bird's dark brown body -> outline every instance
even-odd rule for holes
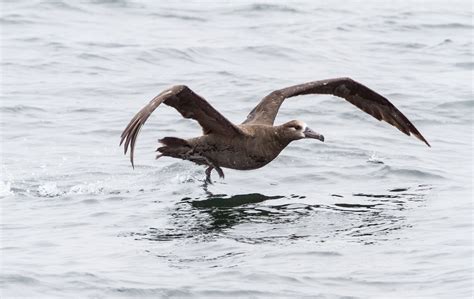
[[[147,105],[135,115],[122,134],[121,144],[125,142],[124,146],[125,154],[129,148],[132,167],[134,163],[133,157],[135,142],[140,129],[153,111],[162,103],[174,107],[183,117],[197,120],[203,129],[203,135],[198,137],[186,140],[175,137],[167,137],[160,139],[162,146],[156,150],[160,153],[157,157],[166,156],[190,161],[208,167],[206,171],[206,180],[210,182],[210,173],[214,168],[222,178],[224,174],[221,168],[244,170],[256,169],[264,166],[276,158],[284,148],[293,141],[305,138],[314,138],[324,142],[324,137],[320,134],[313,131],[302,121],[294,120],[278,126],[274,126],[274,121],[281,105],[285,99],[300,95],[313,94],[331,94],[343,98],[365,112],[379,120],[383,120],[394,126],[407,135],[412,134],[429,146],[428,142],[408,119],[391,103],[384,97],[361,84],[349,78],[337,78],[306,83],[274,91],[262,99],[258,105],[252,110],[245,121],[239,125],[235,125],[228,120],[201,97],[184,85],[178,85],[164,91],[157,96]]]
[[[239,136],[222,136],[214,134],[210,134],[186,140],[190,144],[193,150],[188,156],[203,156],[211,160],[219,167],[241,170],[250,170],[259,168],[264,166],[276,158],[279,154],[292,140],[281,138],[280,127],[276,127],[265,125],[240,125],[239,128],[245,133]],[[199,163],[188,157],[188,160]]]

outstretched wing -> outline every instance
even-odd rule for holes
[[[390,102],[386,98],[365,86],[349,78],[337,78],[310,82],[274,91],[262,99],[260,103],[254,108],[243,123],[246,124],[262,124],[273,125],[276,116],[281,105],[286,98],[302,95],[313,94],[331,94],[343,98],[365,112],[379,120],[383,120],[399,129],[399,130],[408,135],[412,134],[420,140],[431,146],[410,121]]]
[[[203,134],[209,134],[213,133],[228,136],[234,136],[242,133],[242,131],[228,120],[208,103],[207,101],[195,93],[185,85],[178,85],[164,91],[154,98],[134,116],[121,135],[120,146],[125,140],[124,149],[124,155],[130,147],[130,160],[133,167],[134,165],[134,148],[139,131],[150,115],[161,103],[174,107],[183,117],[197,120],[203,129]]]

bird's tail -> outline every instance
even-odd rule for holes
[[[156,151],[161,153],[157,155],[157,159],[163,156],[166,156],[183,159],[186,155],[192,148],[190,144],[185,140],[180,138],[172,137],[166,137],[159,140],[158,141],[165,146],[158,147]]]

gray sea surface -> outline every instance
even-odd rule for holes
[[[0,294],[2,298],[168,298],[180,297],[217,298],[473,298],[473,13],[471,1],[221,1],[172,2],[164,1],[96,0],[14,1],[2,0],[0,21],[1,35],[1,175],[0,179],[1,237]],[[175,84],[186,84],[234,122],[241,123],[252,108],[269,92],[294,84],[341,76],[349,76],[389,98],[413,122],[431,144],[431,148],[366,114],[341,99],[324,94],[289,99],[283,104],[276,123],[298,118],[326,136],[326,142],[307,140],[294,142],[266,167],[251,171],[225,170],[225,181],[213,174],[214,185],[203,186],[204,168],[188,162],[166,158],[154,161],[157,139],[167,136],[187,138],[201,134],[200,126],[169,107],[159,107],[144,126],[137,142],[134,170],[118,145],[121,133],[134,114],[159,92]]]

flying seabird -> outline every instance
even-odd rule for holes
[[[383,120],[407,135],[413,135],[430,147],[428,142],[409,120],[386,98],[365,86],[349,78],[337,78],[310,82],[273,91],[262,99],[258,105],[253,109],[242,124],[236,126],[215,109],[203,98],[184,85],[176,85],[162,92],[154,98],[134,116],[121,135],[120,146],[124,142],[124,155],[130,148],[130,161],[134,168],[134,148],[139,131],[150,115],[159,105],[163,103],[176,109],[185,118],[191,118],[197,121],[203,129],[203,136],[187,139],[172,137],[164,137],[158,141],[163,145],[157,149],[158,154],[157,158],[165,156],[191,161],[197,164],[206,166],[206,182],[211,182],[211,172],[214,168],[221,178],[225,178],[222,168],[242,170],[256,169],[264,166],[276,158],[285,147],[293,141],[305,138],[313,138],[324,142],[324,136],[312,130],[303,122],[299,120],[293,120],[280,125],[274,125],[275,119],[281,105],[285,99],[301,95],[316,94],[330,94],[344,99],[379,120]]]

